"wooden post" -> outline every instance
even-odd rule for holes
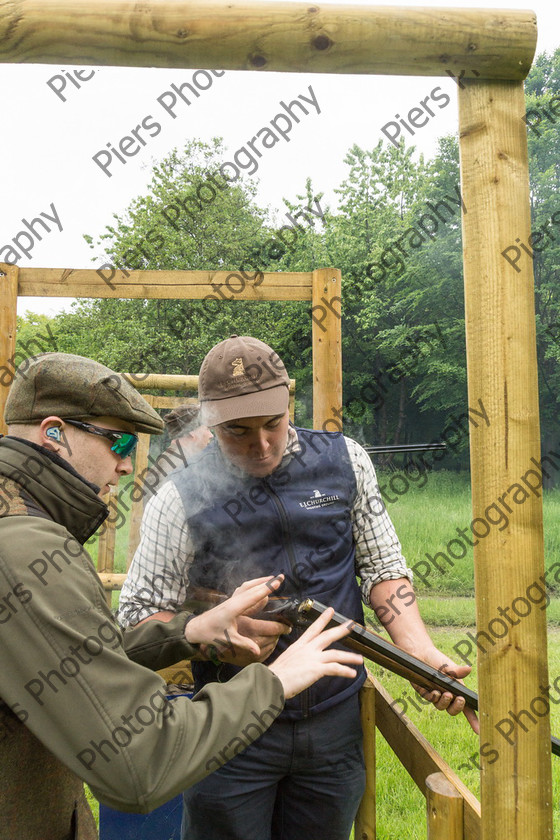
[[[140,529],[144,507],[147,498],[137,498],[135,494],[132,504],[129,529],[127,557],[127,571],[129,569],[137,547],[140,541]],[[135,465],[135,470],[133,476],[135,483],[143,484],[143,478],[139,480],[138,476],[146,471],[148,467],[148,460],[150,441],[150,435],[143,433],[139,435],[139,441],[136,452]],[[153,405],[153,398],[147,394],[142,394],[143,398]]]
[[[376,761],[375,738],[375,705],[376,701],[375,686],[369,675],[360,692],[360,711],[363,734],[363,744],[366,773],[366,782],[364,794],[356,817],[354,829],[354,840],[375,840],[376,836]]]
[[[98,573],[112,573],[114,570],[114,560],[116,536],[116,522],[119,520],[116,514],[118,503],[118,487],[111,487],[109,493],[104,496],[103,500],[108,505],[110,513],[108,518],[104,524],[103,530],[98,539],[97,570]],[[112,591],[106,590],[106,598],[108,606],[112,607]]]
[[[450,783],[442,773],[436,773],[427,777],[426,784],[427,828],[427,840],[463,840],[463,800],[456,788]]]
[[[342,431],[342,362],[341,339],[341,273],[339,269],[330,268],[313,271],[312,301],[313,391],[313,428],[328,431]]]
[[[340,3],[320,5],[303,2],[256,2],[220,0],[181,3],[176,0],[88,0],[87,7],[75,0],[5,0],[0,3],[0,62],[18,62],[87,64],[328,73],[379,73],[409,75],[445,75],[446,69],[456,77],[474,69],[482,78],[523,79],[529,70],[536,45],[536,20],[533,12],[525,10],[371,6]],[[201,88],[209,81],[201,78]]]
[[[473,517],[477,629],[483,633],[478,652],[481,719],[481,744],[486,746],[481,759],[482,840],[525,840],[529,837],[549,840],[552,836],[550,729],[546,697],[547,671],[546,613],[536,606],[521,618],[506,621],[500,611],[526,600],[530,585],[538,585],[544,570],[542,503],[538,489],[531,491],[524,482],[539,484],[540,447],[533,275],[531,259],[521,250],[515,269],[502,253],[509,247],[529,241],[530,214],[524,94],[522,82],[488,82],[466,82],[459,91],[462,197],[464,202],[463,231],[469,405],[488,415],[470,428]],[[518,725],[512,716],[522,716]]]
[[[0,434],[6,434],[7,427],[4,421],[4,410],[9,390],[13,380],[14,367],[16,366],[15,356],[17,321],[18,267],[0,263],[0,287],[2,291],[0,298],[0,369],[2,373],[0,377]]]

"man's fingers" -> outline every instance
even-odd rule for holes
[[[413,688],[427,701],[431,703],[440,711],[447,711],[450,715],[455,716],[461,713],[464,714],[472,730],[478,735],[480,731],[479,721],[475,711],[466,705],[466,701],[464,697],[457,697],[447,692],[443,692],[436,690],[431,691],[420,686],[413,684]]]
[[[443,664],[439,669],[441,673],[454,679],[460,680],[460,681],[470,673],[472,669],[471,666],[465,665],[455,665],[447,667]]]
[[[474,732],[478,735],[480,734],[480,727],[478,718],[475,711],[467,706],[463,711],[464,715],[468,722]]]
[[[352,622],[326,630],[325,629],[334,614],[334,609],[330,606],[325,612],[316,619],[307,629],[300,639],[305,640],[314,638],[323,633],[324,639],[324,647],[348,635],[352,627]]]
[[[257,656],[261,654],[261,649],[259,645],[255,640],[235,632],[231,632],[229,636],[227,649],[223,648],[225,653],[226,649],[230,653],[233,646],[234,651],[240,651],[242,650],[247,651]]]
[[[271,593],[281,585],[283,579],[283,575],[279,575],[274,578],[267,577],[247,582],[237,589],[229,601],[229,606],[234,606],[236,614],[241,614],[254,607],[260,608],[265,605],[266,600]]]
[[[463,697],[457,697],[447,692],[444,692],[435,704],[436,708],[441,711],[446,711],[453,716],[458,714],[463,711],[465,705],[465,701]]]
[[[238,587],[234,591],[233,595],[246,591],[254,587],[265,585],[268,591],[267,595],[272,587],[273,591],[280,586],[284,579],[284,574],[279,574],[273,577],[269,575],[249,580],[244,582]]]
[[[238,625],[241,632],[250,632],[252,637],[275,637],[290,632],[292,628],[282,622],[259,619],[252,619],[249,615],[240,617]]]
[[[324,629],[334,614],[334,608],[328,608],[325,612],[316,619],[305,631],[300,638],[300,642],[309,640],[318,636]]]
[[[331,644],[342,639],[349,634],[353,626],[353,622],[349,622],[348,624],[340,625],[322,632],[323,647],[326,647]]]
[[[331,649],[323,652],[323,661],[330,662],[328,661],[340,662],[346,665],[361,665],[363,662],[363,658],[360,654],[350,651],[345,651],[338,649]]]
[[[348,666],[334,662],[325,666],[324,672],[324,676],[333,676],[350,678],[354,678],[357,673],[355,669]]]

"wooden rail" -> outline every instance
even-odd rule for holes
[[[536,19],[533,11],[521,10],[374,6],[343,4],[323,5],[307,2],[235,2],[208,0],[198,3],[173,0],[89,0],[84,4],[73,0],[4,0],[0,5],[0,61],[30,63],[161,67],[300,72],[432,76],[473,72],[483,79],[523,79],[529,71],[536,46]]]
[[[253,279],[240,278],[237,272],[227,271],[138,270],[108,269],[104,272],[100,269],[20,268],[18,283],[18,294],[24,296],[40,296],[128,299],[205,299],[212,301],[228,299],[235,300],[312,300],[313,272],[264,272]],[[251,278],[256,272],[247,272],[247,277]],[[216,286],[222,290],[223,296],[216,292]]]

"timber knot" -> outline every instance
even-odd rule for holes
[[[326,50],[331,47],[333,43],[331,39],[327,35],[323,34],[315,37],[312,43],[314,47],[318,50],[322,51]]]

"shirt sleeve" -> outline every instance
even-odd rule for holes
[[[193,547],[189,535],[184,508],[179,494],[173,482],[167,482],[156,495],[152,497],[146,505],[141,526],[141,538],[122,589],[117,617],[122,627],[135,624],[161,610],[178,611],[184,603],[188,584],[188,570],[193,558]]]
[[[356,555],[356,573],[361,577],[361,586],[363,601],[369,606],[371,588],[381,581],[406,577],[412,581],[412,570],[408,568],[394,527],[382,499],[374,467],[369,456],[357,442],[349,438],[345,438],[357,485],[357,495],[351,512]]]

